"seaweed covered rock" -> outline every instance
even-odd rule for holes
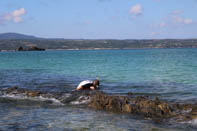
[[[138,107],[136,111],[136,112],[144,115],[145,116],[150,117],[154,118],[152,117],[157,117],[168,118],[173,116],[174,115],[173,110],[170,104],[164,101],[158,100],[159,99],[154,100],[148,99],[150,98],[142,97],[139,97],[135,98],[131,100],[133,104],[137,106]]]
[[[172,108],[168,102],[158,100],[152,100],[146,97],[140,96],[139,96],[135,98],[131,98],[124,96],[109,96],[102,92],[97,92],[97,93],[93,95],[91,100],[88,106],[95,109],[111,111],[114,112],[123,112],[127,113],[138,114],[148,117],[155,118],[159,117],[164,118],[169,118],[175,115]]]
[[[5,90],[4,90],[6,94],[22,94],[29,97],[35,97],[40,95],[42,93],[38,91],[31,90],[20,88],[19,89],[16,85],[15,87],[9,88]]]
[[[9,88],[4,91],[8,94],[15,92],[14,91],[16,92],[19,88],[16,86]]]
[[[41,92],[37,91],[27,91],[25,92],[27,96],[32,97],[40,96]]]
[[[92,108],[105,110],[117,112],[123,112],[123,103],[126,103],[126,101],[125,97],[112,96],[108,96],[106,95],[102,92],[98,92],[94,94],[93,95],[89,104],[89,107],[93,107]],[[127,110],[131,111],[130,110],[129,108],[131,107],[127,107]],[[126,113],[126,108],[125,111]]]

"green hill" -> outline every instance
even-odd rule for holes
[[[3,33],[1,34],[0,35],[0,39],[40,39],[38,37],[27,35],[16,33]]]
[[[19,48],[20,47],[27,48],[32,47],[36,47],[46,49],[133,49],[154,48],[197,48],[197,39],[161,39],[141,40],[135,40],[129,39],[125,40],[107,39],[94,40],[86,39],[44,39],[33,36],[31,36],[15,33],[7,33],[3,34],[0,34],[0,50],[14,50]]]

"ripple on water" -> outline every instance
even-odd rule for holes
[[[99,131],[116,131],[141,130],[143,131],[156,130],[171,131],[182,130],[186,128],[192,130],[196,129],[188,125],[190,124],[185,124],[184,127],[176,123],[172,126],[164,123],[161,125],[156,124],[149,120],[141,119],[140,117],[126,114],[117,114],[100,111],[91,110],[87,108],[80,108],[71,106],[61,107],[52,107],[28,106],[19,107],[21,106],[8,105],[4,105],[0,104],[0,130],[57,130],[67,130],[74,131],[81,130],[90,131],[94,130]],[[4,110],[1,110],[3,107],[4,106]]]

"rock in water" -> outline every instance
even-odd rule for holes
[[[26,91],[27,96],[31,97],[35,97],[40,95],[41,93],[38,91]]]
[[[45,51],[45,49],[36,47],[37,46],[31,46],[31,47],[27,49],[28,48],[24,48],[21,46],[16,50],[19,51]]]
[[[93,95],[91,100],[88,106],[95,109],[111,111],[114,112],[122,112],[136,114],[140,114],[147,117],[156,118],[158,117],[163,118],[169,118],[173,116],[174,116],[174,114],[173,110],[170,105],[166,102],[158,100],[152,100],[148,98],[141,96],[139,96],[135,98],[131,98],[124,96],[109,96],[102,92],[97,92],[97,93]]]
[[[169,118],[172,118],[178,121],[180,120],[184,121],[188,121],[193,120],[197,118],[197,104],[187,104],[171,103],[166,101],[160,100],[156,97],[154,100],[149,97],[141,96],[137,96],[137,97],[133,95],[131,96],[115,96],[107,94],[101,91],[76,91],[72,92],[69,96],[67,94],[63,93],[57,93],[43,92],[26,89],[16,87],[12,87],[14,88],[0,89],[1,93],[1,95],[21,95],[27,97],[33,98],[34,97],[38,98],[39,96],[43,98],[46,98],[46,100],[53,100],[58,101],[64,104],[69,104],[74,102],[83,103],[84,100],[86,104],[84,105],[85,107],[88,103],[88,107],[99,110],[104,110],[119,113],[125,113],[141,115],[150,118],[156,122],[163,122],[161,121]]]

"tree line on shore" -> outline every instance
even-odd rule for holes
[[[74,40],[70,39],[1,39],[0,42],[0,50],[20,50],[20,51],[32,49],[44,50],[45,49],[133,49],[154,48],[196,48],[197,46],[197,39],[162,39],[142,40],[130,40],[132,39],[124,40],[116,40],[110,39],[102,40],[78,39]]]

